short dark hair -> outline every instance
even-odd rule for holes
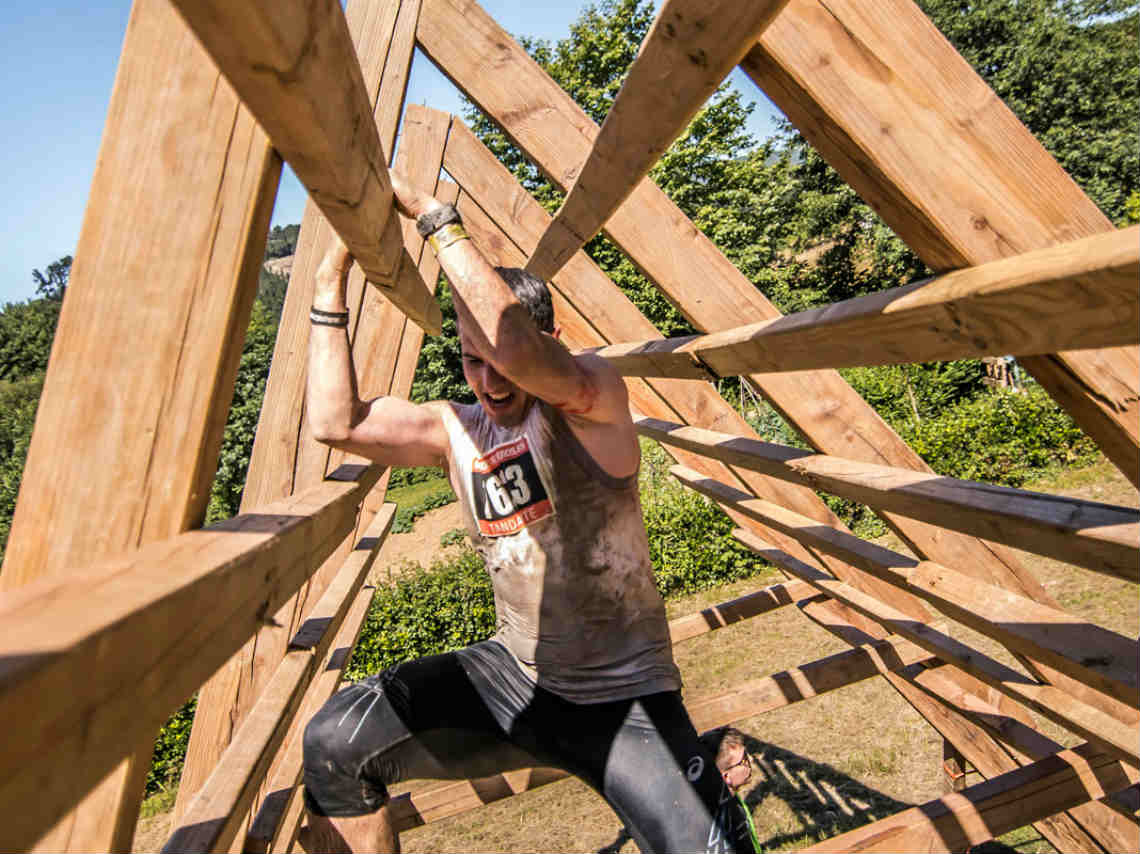
[[[699,739],[702,743],[716,758],[716,764],[719,770],[726,771],[730,763],[730,751],[735,747],[739,747],[747,751],[744,734],[739,730],[729,726],[714,729],[700,735]]]
[[[547,333],[554,333],[554,317],[551,293],[546,282],[520,268],[496,266],[495,270],[508,285],[515,296],[524,307],[540,330]]]

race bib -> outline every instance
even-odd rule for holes
[[[524,436],[516,440],[496,447],[472,461],[471,490],[477,526],[484,536],[493,537],[513,534],[533,523],[554,514],[554,508],[530,450],[528,439]]]

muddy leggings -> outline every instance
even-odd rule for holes
[[[724,852],[753,850],[741,804],[725,787],[712,755],[701,745],[677,691],[597,704],[574,704],[534,684],[500,643],[490,640],[459,651],[403,663],[341,690],[309,721],[304,738],[304,774],[306,806],[315,814],[336,817],[368,815],[388,803],[387,785],[409,778],[470,779],[537,765],[562,768],[586,781],[610,804],[642,852]]]

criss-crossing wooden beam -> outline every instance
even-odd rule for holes
[[[1113,226],[911,0],[791,0],[741,64],[744,70],[842,177],[933,270],[940,271],[972,266],[1110,230]],[[1135,485],[1140,486],[1140,355],[1135,346],[1028,357],[1021,362]]]
[[[265,690],[237,733],[206,784],[192,801],[163,851],[227,851],[268,769],[277,747],[283,742],[318,665],[326,664],[326,657],[394,521],[396,504],[385,504],[299,630]]]
[[[666,0],[647,34],[584,164],[555,218],[541,238],[525,269],[547,281],[593,236],[641,180],[750,48],[788,0]]]
[[[256,631],[261,622],[289,598],[353,527],[360,502],[381,475],[380,467],[346,466],[336,476],[299,495],[202,530],[189,531],[65,579],[47,578],[0,597],[0,615],[6,627],[0,645],[0,725],[22,737],[8,740],[0,756],[0,806],[6,818],[0,826],[0,850],[25,850],[144,737],[151,737],[168,715]]]
[[[1040,660],[1132,707],[1140,703],[1135,665],[1140,656],[1138,642],[1074,616],[932,562],[916,560],[841,531],[826,528],[801,515],[756,498],[678,465],[670,470],[682,483],[723,503],[731,504],[742,512],[843,559],[923,599],[955,619],[1016,650]]]
[[[832,457],[734,435],[635,415],[637,431],[664,444],[707,455],[727,463],[785,479],[862,503],[1071,563],[1132,582],[1140,581],[1140,510],[1125,507],[980,483]]]
[[[309,320],[316,270],[337,235],[311,200],[304,215],[243,495],[242,510],[278,500],[318,482],[347,459],[313,439],[304,415]],[[340,568],[354,541],[350,536],[292,600],[201,689],[172,820],[176,827],[191,799],[197,794],[273,673],[304,616]],[[358,1],[348,5],[346,17],[366,81],[369,103],[375,103],[374,124],[385,153],[393,151],[420,7],[417,0]],[[391,393],[398,360],[415,362],[415,354],[402,353],[405,342],[418,353],[422,331],[376,289],[367,287],[360,267],[354,264],[349,276],[348,300],[351,316],[351,340],[361,393],[370,397]],[[401,146],[405,171],[427,187],[435,187],[443,138],[436,141],[434,161],[428,145]],[[408,251],[421,262],[420,276],[434,288],[439,267],[431,253],[422,253],[422,242],[412,227],[403,232]],[[367,500],[356,533],[363,532],[384,497],[385,480]],[[422,129],[410,110],[404,132],[415,139]]]
[[[399,217],[395,214],[385,151],[375,127],[373,107],[345,17],[338,0],[173,0],[174,4],[281,153],[371,281],[411,319],[432,334],[439,334],[442,316],[431,292],[416,272],[416,264],[405,249]]]
[[[1136,770],[1086,744],[1056,754],[1029,765],[826,840],[803,850],[811,852],[894,852],[903,851],[950,852],[966,850],[1036,820],[1128,787],[1137,780]]]
[[[719,377],[756,373],[934,361],[1007,354],[1027,355],[1140,343],[1140,226],[1134,226],[949,273],[927,282],[913,284],[782,317],[703,335],[613,344],[592,351],[608,359],[624,376],[688,376],[701,365]]]
[[[1053,685],[1037,682],[971,647],[952,638],[928,624],[917,621],[881,602],[770,546],[748,531],[736,528],[734,536],[754,551],[843,604],[925,649],[932,654],[954,665],[1043,716],[1101,745],[1104,749],[1134,765],[1140,755],[1140,748],[1135,739],[1136,728],[1076,699]]]

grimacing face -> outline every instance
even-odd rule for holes
[[[488,362],[484,360],[464,333],[461,325],[459,331],[463,370],[466,381],[475,394],[478,401],[492,422],[501,427],[511,427],[523,422],[533,397],[501,374]]]

